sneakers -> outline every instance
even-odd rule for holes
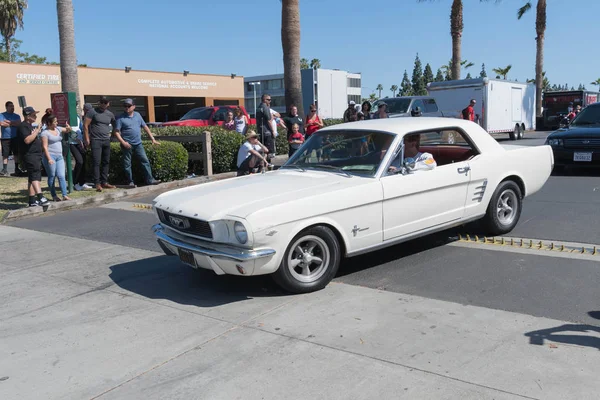
[[[157,185],[161,183],[161,181],[159,180],[153,179],[152,181],[148,182],[148,185]]]
[[[34,202],[29,204],[29,207],[33,207],[40,206],[44,207],[48,206],[49,201],[44,197],[42,196],[38,201],[37,198]]]
[[[9,174],[7,170],[1,170],[0,172],[0,176],[8,176]]]
[[[126,184],[126,188],[131,188],[129,189],[135,188],[137,187],[134,182],[130,182],[127,186]]]
[[[90,189],[92,189],[92,187],[84,183],[81,187],[85,190]]]

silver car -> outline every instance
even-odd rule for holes
[[[377,112],[380,103],[385,103],[387,106],[387,113],[390,118],[401,117],[421,116],[434,117],[443,117],[442,113],[439,109],[434,98],[427,96],[406,96],[404,97],[386,98],[375,101],[372,106],[373,113]]]

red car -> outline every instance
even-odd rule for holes
[[[233,113],[238,106],[234,105],[228,105],[224,106],[214,106],[194,108],[187,113],[177,121],[171,121],[160,124],[160,126],[189,126],[196,127],[217,125],[222,126],[226,116],[227,112],[232,111]],[[248,119],[250,124],[255,124],[256,120],[250,118],[244,107],[240,106],[244,114]]]

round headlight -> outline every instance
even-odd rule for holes
[[[235,222],[234,227],[235,234],[236,238],[241,244],[245,244],[248,240],[248,235],[245,226],[240,222]]]

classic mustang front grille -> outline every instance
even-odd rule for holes
[[[156,209],[161,223],[162,223],[179,231],[206,238],[211,239],[213,238],[212,230],[208,222],[206,221],[186,217],[170,213],[161,209]]]
[[[564,148],[585,149],[600,149],[600,138],[596,139],[580,138],[572,138],[568,139],[564,139]]]

